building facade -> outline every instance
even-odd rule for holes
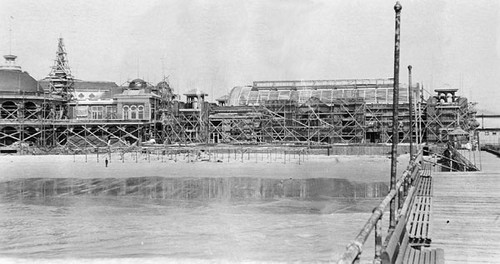
[[[47,78],[37,81],[15,64],[16,56],[5,55],[5,65],[0,68],[0,147],[32,146],[41,149],[59,148],[76,150],[86,148],[113,147],[125,147],[145,142],[167,144],[218,143],[241,144],[279,143],[317,145],[324,144],[386,144],[392,142],[392,129],[393,79],[315,80],[287,81],[257,81],[249,86],[234,87],[228,95],[220,98],[217,105],[207,102],[208,94],[198,89],[193,89],[184,94],[185,98],[177,98],[166,80],[154,85],[140,79],[131,80],[124,86],[119,86],[112,82],[93,82],[74,79],[69,68],[63,43],[60,38],[54,65]],[[425,100],[419,84],[413,87],[401,84],[399,92],[398,137],[400,142],[420,142],[447,143],[452,132],[464,131],[474,138],[477,125],[474,108],[464,97],[457,96],[457,89],[436,89],[434,94]],[[409,93],[413,94],[414,102],[409,101]],[[410,108],[413,118],[410,123]]]

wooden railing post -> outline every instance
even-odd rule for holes
[[[375,254],[373,263],[376,264],[377,264],[381,263],[382,243],[382,219],[383,215],[381,215],[375,225],[375,231],[374,235],[375,239]]]
[[[398,211],[398,215],[399,213],[399,209],[400,211],[404,202],[403,188],[404,182],[403,183],[398,189],[398,196],[397,194],[398,201],[398,205],[397,207]]]

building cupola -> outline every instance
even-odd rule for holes
[[[5,59],[4,65],[2,65],[0,66],[0,70],[8,70],[17,71],[21,71],[21,66],[18,66],[15,61],[17,57],[16,55],[11,55],[11,54],[9,55],[5,55],[3,56]]]

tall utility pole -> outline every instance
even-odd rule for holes
[[[394,72],[393,95],[393,115],[392,138],[391,161],[391,174],[390,185],[391,191],[395,191],[396,187],[397,167],[397,147],[399,139],[399,125],[398,114],[399,92],[399,73],[400,39],[400,16],[402,8],[401,4],[397,1],[394,7],[395,13],[395,29],[394,64]],[[390,219],[389,228],[394,230],[396,223],[396,199],[392,199],[390,205]]]
[[[412,97],[413,99],[412,92],[413,94],[412,83],[412,67],[410,64],[408,67],[408,79],[409,77],[408,85],[408,89],[409,109],[409,123],[410,143],[410,150],[409,148],[410,156],[410,162],[413,158],[413,102]]]

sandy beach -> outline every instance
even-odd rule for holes
[[[294,179],[321,178],[343,178],[351,181],[370,182],[389,181],[390,173],[390,159],[386,156],[330,156],[314,155],[302,156],[299,161],[298,156],[288,156],[285,161],[283,156],[269,158],[264,154],[252,154],[242,157],[217,157],[218,162],[213,161],[188,160],[188,157],[179,155],[175,159],[168,156],[139,155],[135,161],[135,153],[125,154],[125,161],[121,160],[119,154],[113,154],[107,168],[103,159],[110,156],[101,154],[98,159],[96,154],[88,155],[56,155],[25,156],[7,155],[0,156],[0,165],[2,169],[0,181],[18,178],[109,178],[153,176],[166,177],[250,177]],[[403,172],[407,165],[409,156],[405,154],[398,157],[398,176]]]

